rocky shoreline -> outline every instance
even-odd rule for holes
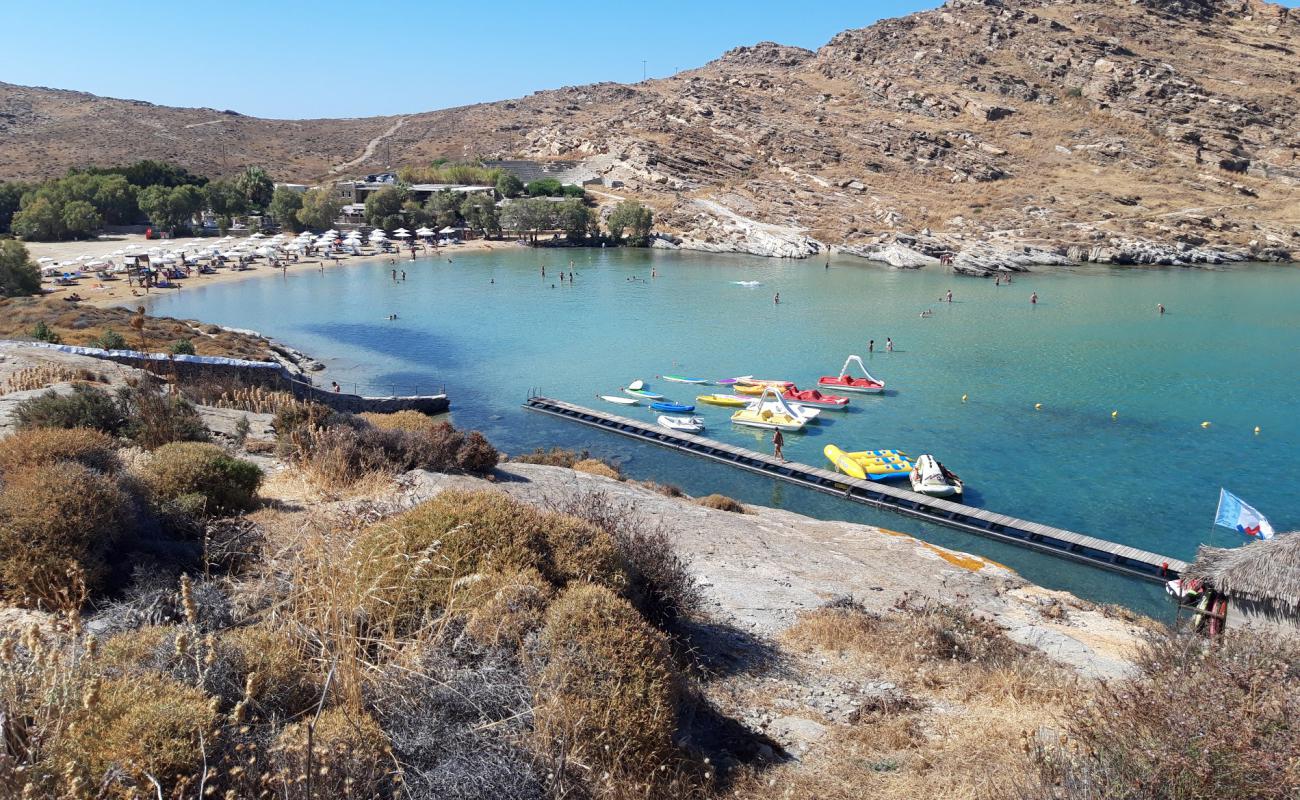
[[[799,259],[836,254],[852,256],[906,270],[948,264],[956,274],[984,278],[1007,272],[1024,272],[1035,266],[1064,266],[1091,263],[1125,266],[1182,266],[1217,265],[1247,262],[1297,263],[1297,253],[1277,243],[1252,242],[1249,246],[1195,244],[1191,242],[1116,237],[1088,245],[993,237],[974,239],[925,231],[915,234],[891,233],[838,245],[823,244],[798,228],[769,225],[733,215],[708,224],[702,223],[680,235],[661,233],[652,238],[651,246],[660,249],[739,253],[766,257]]]

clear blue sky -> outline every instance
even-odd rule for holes
[[[811,0],[570,0],[562,3],[531,0],[448,2],[444,0],[335,1],[275,0],[141,0],[7,0],[4,15],[10,34],[0,52],[0,81],[54,87],[178,106],[207,106],[267,117],[361,116],[412,112],[519,96],[536,90],[607,80],[625,82],[641,80],[643,58],[650,77],[698,66],[733,47],[768,40],[815,49],[839,31],[940,4],[940,0]]]

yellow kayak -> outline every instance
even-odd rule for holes
[[[728,407],[743,407],[752,402],[747,398],[732,395],[718,394],[709,394],[695,397],[698,403]]]
[[[824,456],[841,472],[851,477],[859,479],[866,479],[867,475],[866,471],[849,455],[833,444],[828,444],[823,448]]]
[[[736,384],[733,388],[734,391],[740,394],[751,395],[762,395],[766,388],[764,385]]]

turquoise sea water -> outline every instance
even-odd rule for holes
[[[509,453],[557,444],[623,460],[631,476],[676,483],[692,494],[719,492],[822,517],[871,522],[993,557],[1040,583],[1151,610],[1161,607],[1158,588],[848,503],[519,409],[529,389],[589,406],[638,377],[674,400],[688,401],[703,390],[656,380],[661,373],[717,378],[749,374],[812,386],[819,375],[836,373],[849,353],[860,353],[888,392],[854,399],[848,413],[822,412],[822,423],[787,437],[787,457],[819,465],[827,442],[849,449],[892,448],[933,453],[967,481],[967,503],[1187,559],[1199,543],[1239,544],[1236,533],[1210,529],[1220,485],[1238,493],[1285,531],[1300,526],[1300,406],[1294,398],[1300,366],[1300,269],[1269,264],[1212,269],[1041,268],[1004,287],[935,270],[900,271],[848,258],[825,262],[628,250],[533,250],[505,245],[491,252],[398,263],[408,280],[394,283],[385,263],[299,271],[207,288],[199,281],[153,302],[151,312],[259,330],[318,356],[330,366],[323,378],[371,393],[447,387],[457,425],[478,428]],[[700,406],[710,436],[761,450],[769,448],[764,433],[730,425],[730,410]],[[576,282],[558,280],[573,259]],[[954,303],[939,301],[951,287]],[[882,352],[889,336],[896,352]]]

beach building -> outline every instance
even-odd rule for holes
[[[1300,636],[1300,532],[1278,534],[1272,539],[1255,541],[1237,548],[1200,547],[1195,561],[1183,574],[1183,582],[1198,582],[1202,595],[1194,605],[1197,609],[1204,609],[1211,622],[1218,622],[1211,629],[1246,627]]]
[[[396,173],[379,173],[364,176],[362,179],[338,181],[334,183],[333,188],[336,199],[345,206],[352,205],[364,205],[365,200],[370,194],[398,183],[398,179]]]

